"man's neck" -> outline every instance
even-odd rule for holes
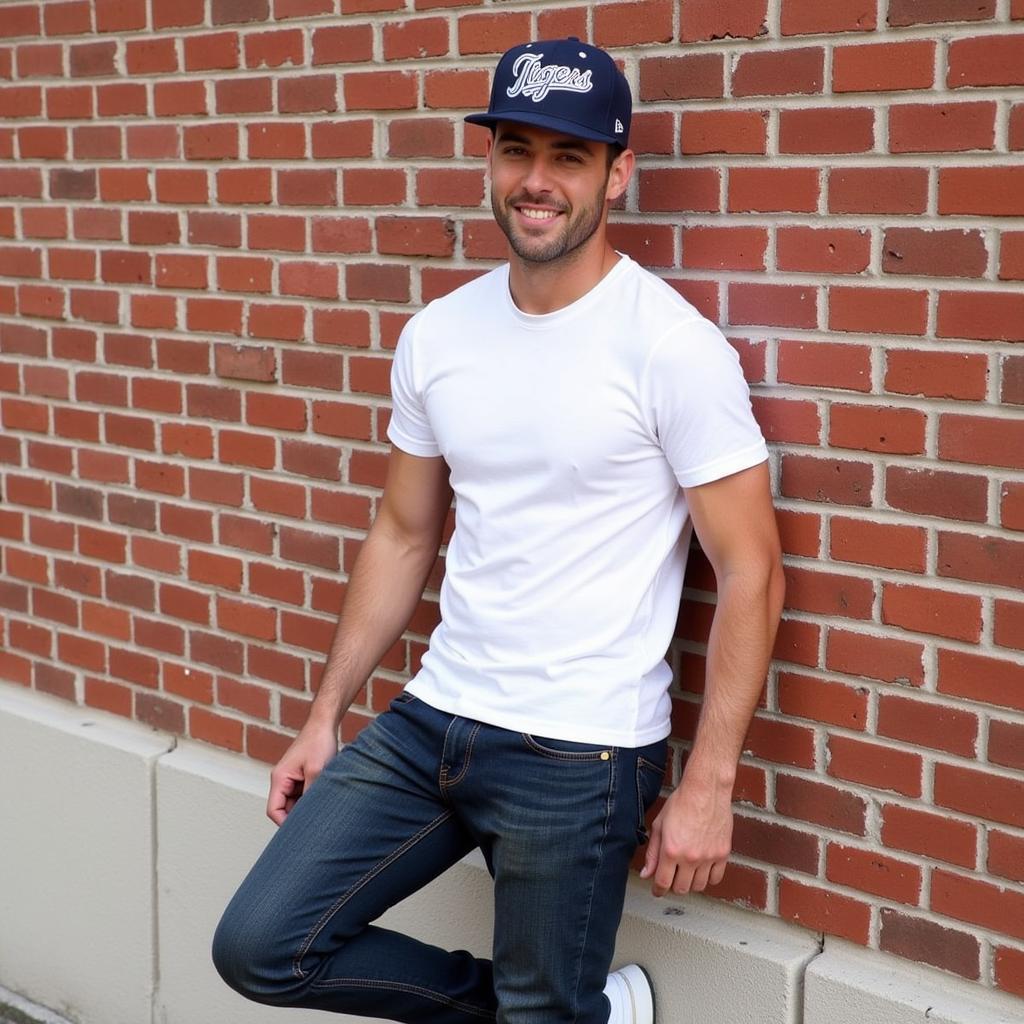
[[[595,246],[592,252],[582,251],[586,246],[561,259],[545,264],[531,263],[511,254],[509,286],[515,305],[525,313],[536,315],[551,313],[566,307],[581,298],[596,286],[621,258],[605,241],[602,247]]]

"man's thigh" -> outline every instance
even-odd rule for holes
[[[586,1024],[605,1021],[608,1007],[601,995],[612,957],[631,860],[638,844],[645,839],[644,816],[660,789],[666,750],[665,741],[635,750],[553,740],[486,728],[477,736],[473,770],[467,775],[466,793],[454,800],[460,811],[465,806],[495,879],[494,974],[500,1021],[571,1020]]]
[[[395,903],[409,896],[461,858],[475,843],[439,796],[436,775],[440,742],[433,724],[400,698],[331,761],[278,829],[232,900],[220,925],[232,933],[235,956],[251,955],[268,970],[271,964],[297,978],[316,970],[318,963]]]

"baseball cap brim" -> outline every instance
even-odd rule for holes
[[[466,122],[490,127],[504,121],[525,124],[546,129],[589,140],[625,146],[625,141],[612,135],[599,132],[594,129],[570,120],[529,111],[514,111],[510,110],[499,113],[483,113],[464,116]]]

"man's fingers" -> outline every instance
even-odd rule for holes
[[[641,878],[647,878],[654,874],[658,863],[661,844],[660,829],[656,822],[652,827],[650,836],[646,852],[644,865],[641,871]]]
[[[725,873],[728,861],[722,860],[715,862],[710,874],[710,885],[715,886],[721,882]]]
[[[711,867],[710,863],[705,862],[698,865],[693,874],[690,888],[692,891],[701,892],[707,887]]]
[[[273,776],[267,806],[267,816],[277,825],[281,824],[294,805],[296,798],[296,789],[301,785],[299,781],[287,776],[280,778]]]

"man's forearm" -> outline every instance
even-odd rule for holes
[[[349,578],[342,610],[317,694],[309,718],[336,728],[342,716],[383,656],[404,631],[421,596],[427,578],[437,556],[439,541],[417,545],[405,542],[376,523],[361,549]]]
[[[687,773],[731,789],[745,737],[763,686],[783,605],[784,585],[781,564],[773,563],[769,569],[757,572],[727,574],[719,583],[718,600],[708,643],[705,696],[695,739],[687,765]]]

